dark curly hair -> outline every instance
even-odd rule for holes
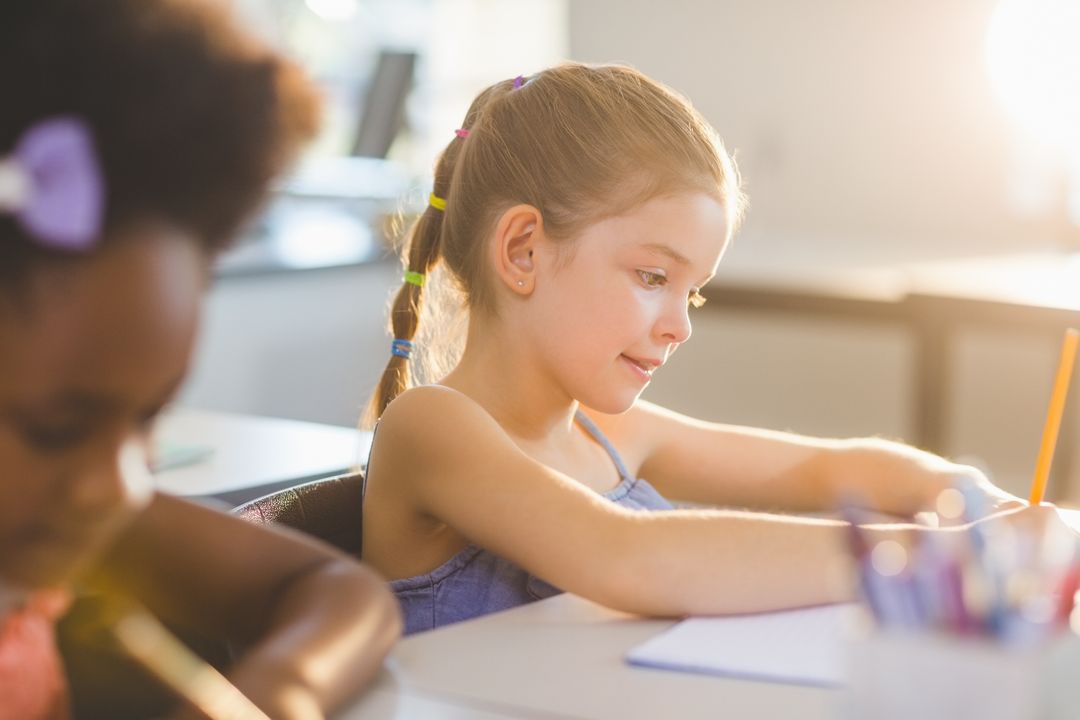
[[[42,119],[57,115],[79,116],[92,130],[106,185],[107,201],[102,242],[108,243],[111,230],[130,222],[149,219],[166,221],[195,235],[210,254],[223,247],[264,195],[271,180],[293,156],[300,143],[314,134],[318,114],[315,93],[300,70],[240,31],[230,17],[212,0],[1,0],[0,5],[0,158],[10,153],[23,132]],[[0,289],[25,277],[35,263],[61,259],[69,254],[40,249],[8,215],[0,215]]]

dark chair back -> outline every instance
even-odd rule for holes
[[[361,471],[314,481],[275,492],[245,503],[233,509],[234,513],[252,522],[265,524],[278,523],[314,536],[356,557],[361,556],[363,477]]]

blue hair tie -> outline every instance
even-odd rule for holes
[[[391,347],[391,352],[393,356],[408,359],[410,358],[413,343],[408,340],[396,338],[392,340]]]

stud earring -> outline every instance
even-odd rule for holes
[[[523,287],[525,283],[524,280],[517,280],[517,285]]]

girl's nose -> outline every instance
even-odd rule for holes
[[[657,329],[665,344],[681,344],[690,338],[692,331],[691,322],[689,316],[689,306],[685,301],[672,303],[666,308],[664,313],[658,321]]]
[[[152,480],[147,464],[145,448],[140,440],[126,440],[106,456],[98,455],[72,481],[69,488],[69,504],[86,512],[106,513],[124,506],[138,505],[148,500],[153,491]]]

